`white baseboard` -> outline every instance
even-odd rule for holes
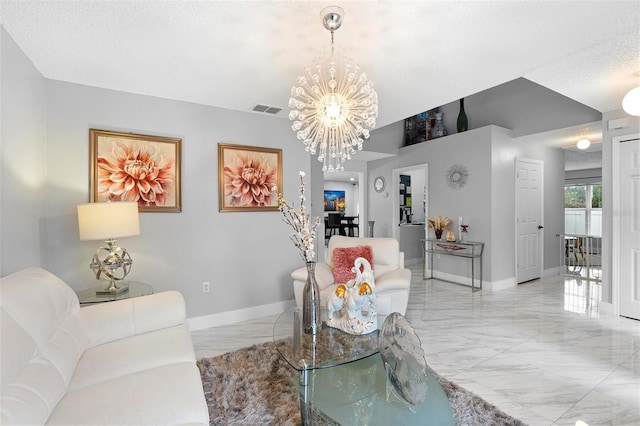
[[[564,268],[562,266],[558,266],[558,267],[551,268],[543,270],[543,277],[551,277],[559,275],[562,273]]]
[[[483,281],[483,291],[493,292],[517,286],[516,280],[515,276],[507,279],[495,282]],[[434,271],[434,279],[439,279],[451,282],[457,284],[471,287],[471,278],[467,276],[460,276],[438,271]],[[475,282],[476,288],[479,284],[479,277],[476,275]],[[430,270],[427,269],[426,276],[430,276]]]
[[[494,282],[491,282],[486,285],[487,289],[492,292],[503,290],[509,288],[516,287],[517,285],[516,279],[515,277],[511,277],[506,279]]]
[[[405,262],[405,267],[418,265],[422,265],[423,264],[423,260],[420,258],[417,258],[413,259],[405,259],[404,264]]]
[[[599,312],[600,316],[609,316],[611,317],[616,316],[615,310],[613,304],[611,303],[601,301],[600,303],[599,301]]]
[[[439,271],[433,270],[433,278],[442,280],[449,281],[456,284],[468,286],[471,287],[471,278],[466,276],[460,276]],[[427,277],[430,277],[431,272],[428,268],[425,272]],[[476,276],[476,286],[480,285],[479,284],[479,280]],[[483,282],[483,286],[487,283],[485,282],[487,281]]]
[[[265,305],[261,305],[248,308],[191,318],[186,318],[190,331],[193,331],[250,320],[268,316],[280,314],[290,307],[295,306],[295,300],[289,300]]]

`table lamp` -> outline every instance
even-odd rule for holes
[[[107,288],[97,290],[96,294],[118,294],[127,290],[129,285],[122,283],[117,286],[116,281],[121,281],[128,275],[133,260],[125,249],[116,245],[116,238],[134,236],[140,234],[138,207],[137,202],[107,202],[103,203],[92,203],[77,205],[80,241],[105,240],[107,247],[100,247],[94,254],[89,265],[96,275],[96,279],[110,282]]]

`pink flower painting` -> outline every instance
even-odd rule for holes
[[[277,183],[275,166],[266,160],[263,155],[257,153],[245,152],[240,153],[236,153],[230,164],[224,167],[225,185],[225,196],[228,200],[230,205],[235,206],[257,207],[271,205],[272,203],[272,189]]]
[[[177,163],[176,144],[141,140],[124,137],[105,137],[98,135],[95,162],[95,188],[97,201],[136,201],[141,209],[149,208],[172,209],[178,208],[177,203]]]
[[[281,151],[250,147],[223,145],[220,152],[222,162],[220,166],[221,191],[223,195],[222,200],[223,205],[221,210],[266,209],[277,210],[276,193],[273,188],[279,188],[279,182],[281,158]]]

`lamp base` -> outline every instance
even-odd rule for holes
[[[115,285],[111,286],[101,289],[96,290],[96,295],[118,295],[126,291],[128,291],[129,287],[128,284],[124,283],[121,286],[117,287]]]

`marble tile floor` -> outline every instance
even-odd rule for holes
[[[598,303],[601,297],[601,286],[574,278],[558,276],[537,280],[494,293],[484,292],[471,293],[470,288],[436,280],[423,281],[420,265],[412,268],[412,286],[406,317],[410,320],[421,339],[428,363],[434,370],[530,425],[574,425],[578,419],[590,425],[640,425],[640,321],[620,318],[598,316]],[[192,332],[197,357],[211,357],[246,346],[271,340],[272,326],[277,316]]]

